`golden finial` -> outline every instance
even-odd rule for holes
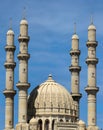
[[[76,21],[74,24],[74,34],[76,34]]]

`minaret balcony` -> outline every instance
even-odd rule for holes
[[[69,70],[72,72],[77,72],[81,71],[81,67],[79,66],[71,66],[73,65],[69,66]]]
[[[86,61],[87,64],[94,64],[94,65],[98,63],[98,58],[87,58]]]
[[[18,89],[28,89],[30,87],[30,83],[24,82],[18,82],[16,85]]]
[[[88,85],[85,89],[85,91],[89,94],[95,94],[99,91],[99,87],[94,86],[90,86]]]
[[[86,45],[88,46],[86,47],[95,47],[99,44],[98,43],[97,41],[87,41]]]
[[[21,36],[21,34],[18,38],[18,41],[21,42],[27,42],[28,43],[30,39],[30,37],[28,36]]]
[[[24,53],[19,53],[18,56],[17,56],[19,60],[28,60],[30,58],[30,54]]]
[[[4,64],[5,68],[7,68],[10,69],[8,68],[14,69],[16,65],[16,63],[14,62],[5,62]]]
[[[9,90],[11,89],[5,89],[3,92],[3,93],[5,96],[6,97],[10,96],[8,97],[14,97],[16,93],[16,90],[11,90],[13,89]]]
[[[79,56],[81,52],[79,51],[81,50],[75,50],[71,49],[70,52],[71,57],[72,55],[76,55]]]
[[[16,46],[12,45],[6,45],[5,48],[6,51],[13,51],[14,52],[16,48]]]
[[[79,101],[82,96],[82,94],[80,93],[71,93],[71,94],[73,98],[73,100],[78,101]]]

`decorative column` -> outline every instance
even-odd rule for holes
[[[92,22],[91,24],[88,28],[88,40],[86,46],[87,44],[88,52],[88,56],[86,60],[86,61],[88,68],[88,84],[86,88],[85,89],[86,93],[87,91],[88,99],[88,129],[92,129],[90,128],[93,127],[93,130],[97,129],[98,128],[94,126],[96,126],[96,93],[97,93],[99,89],[96,85],[96,64],[98,63],[98,59],[96,57],[96,48],[98,44],[96,40],[96,28],[93,24]]]
[[[16,93],[16,91],[14,89],[14,69],[16,65],[16,63],[14,61],[14,54],[16,47],[14,45],[14,31],[13,33],[12,29],[9,29],[7,33],[7,43],[5,47],[6,55],[6,61],[4,65],[6,70],[6,87],[4,91],[3,92],[4,96],[5,94],[5,130],[13,130],[14,128],[14,97]]]
[[[19,111],[18,109],[18,122],[19,124],[23,124],[27,123],[27,103],[28,89],[30,86],[30,84],[28,82],[28,61],[30,57],[30,54],[28,54],[28,44],[29,40],[28,31],[28,21],[27,23],[26,19],[22,19],[24,20],[21,20],[20,25],[20,34],[18,38],[18,40],[20,44],[20,50],[18,56],[17,55],[19,62],[19,80],[17,84],[16,85],[19,91],[19,94],[18,99],[19,97],[18,101],[19,99],[18,107]],[[25,125],[23,128],[23,129],[27,129]],[[19,127],[18,125],[17,128]]]
[[[77,34],[76,35],[76,30],[74,34],[72,37],[72,49],[70,50],[71,60],[71,67],[70,65],[69,69],[71,73],[71,94],[73,98],[73,99],[76,103],[78,108],[77,112],[78,110],[77,120],[79,117],[79,102],[82,95],[81,95],[79,91],[80,87],[79,82],[79,73],[81,69],[81,67],[79,65],[79,57],[80,53],[79,46],[79,38]]]

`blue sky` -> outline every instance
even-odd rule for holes
[[[29,52],[31,55],[29,62],[29,81],[31,84],[31,88],[29,89],[29,93],[36,86],[46,80],[49,74],[52,74],[53,78],[58,82],[64,86],[70,91],[70,73],[68,67],[71,63],[71,58],[69,54],[69,50],[71,49],[71,38],[74,31],[74,22],[76,22],[77,28],[77,33],[80,39],[80,47],[81,51],[80,60],[80,64],[82,68],[80,75],[80,90],[83,95],[80,104],[81,110],[80,118],[86,122],[87,120],[87,95],[84,89],[87,85],[87,65],[85,64],[85,60],[87,56],[87,50],[86,46],[87,36],[87,29],[90,23],[90,18],[92,14],[93,20],[95,25],[97,29],[97,39],[98,43],[97,52],[97,57],[99,58],[99,62],[97,66],[97,86],[101,88],[97,95],[97,123],[100,128],[103,128],[103,54],[102,56],[103,50],[103,26],[102,28],[103,21],[103,1],[101,0],[97,1],[97,0],[83,0],[38,0],[20,0],[16,1],[12,0],[1,0],[0,9],[0,100],[1,98],[0,105],[0,112],[1,110],[0,119],[0,130],[4,129],[4,118],[5,100],[4,96],[2,92],[5,88],[5,69],[3,65],[5,61],[5,54],[4,47],[6,43],[6,33],[9,28],[10,18],[12,18],[12,27],[15,33],[15,46],[16,44],[15,60],[17,63],[15,70],[15,84],[18,82],[18,61],[16,57],[19,51],[19,44],[17,39],[19,34],[19,23],[23,16],[23,8],[26,7],[26,17],[28,21],[29,25],[29,34],[30,38],[29,47]],[[17,102],[18,94],[15,97],[15,123],[17,123],[17,116],[18,110],[17,112],[18,106]],[[14,85],[15,89],[17,90],[16,85]]]

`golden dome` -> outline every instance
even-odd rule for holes
[[[43,83],[36,87],[31,93],[28,100],[28,114],[29,116],[44,115],[51,115],[49,114],[53,115],[74,116],[76,117],[76,113],[77,107],[75,103],[73,101],[71,94],[61,85],[57,83],[53,80],[51,75],[49,75],[48,80],[47,80]]]

